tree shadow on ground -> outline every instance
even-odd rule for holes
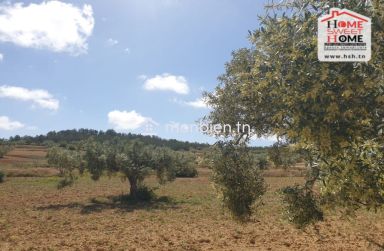
[[[384,244],[381,244],[374,240],[368,237],[364,238],[369,242],[370,245],[372,245],[380,250],[384,250]]]
[[[42,206],[35,208],[38,210],[51,210],[74,209],[80,209],[80,214],[87,214],[101,212],[104,210],[112,209],[116,209],[125,212],[132,212],[136,210],[148,210],[146,211],[156,210],[177,209],[179,203],[167,196],[156,197],[146,200],[137,200],[133,199],[128,195],[120,195],[116,196],[98,197],[90,199],[89,203],[77,203],[79,202],[64,204],[53,204],[46,206]]]

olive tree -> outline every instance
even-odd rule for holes
[[[101,143],[92,141],[87,144],[85,151],[84,158],[86,164],[85,168],[91,173],[91,177],[95,180],[98,180],[104,172],[110,174],[120,172],[129,181],[130,195],[133,198],[137,200],[139,189],[143,187],[143,180],[153,171],[155,171],[160,182],[161,183],[172,180],[175,178],[173,167],[173,159],[171,150],[164,148],[157,148],[150,146],[138,141],[130,142]]]
[[[3,158],[8,152],[12,150],[12,146],[9,144],[5,142],[1,141],[0,142],[0,158]]]
[[[52,165],[59,170],[59,175],[63,178],[59,183],[58,187],[61,188],[73,184],[76,177],[74,171],[81,168],[81,157],[79,152],[65,149],[58,147],[53,147],[49,149],[46,157],[48,161],[48,164]]]
[[[377,208],[383,206],[384,186],[383,180],[384,174],[383,158],[384,144],[383,130],[384,112],[384,28],[384,6],[381,0],[363,1],[340,1],[292,0],[269,4],[266,14],[260,18],[260,26],[257,30],[250,32],[251,47],[239,49],[233,53],[231,61],[226,64],[226,71],[219,79],[220,83],[214,92],[205,94],[206,101],[214,110],[204,119],[210,123],[230,124],[234,128],[238,122],[251,125],[250,135],[276,135],[306,152],[307,160],[311,173],[303,187],[308,196],[315,195],[314,185],[317,181],[321,189],[318,196],[327,201],[337,201],[348,208]],[[346,8],[372,18],[372,59],[368,62],[342,62],[336,63],[320,62],[317,58],[317,17],[329,12],[330,7]],[[234,137],[242,137],[245,133],[240,131]],[[222,136],[234,136],[223,131]]]
[[[194,154],[185,152],[175,152],[173,156],[173,161],[175,172],[176,177],[182,177],[186,178],[188,177],[190,178],[195,177],[199,174],[196,168],[196,159]]]

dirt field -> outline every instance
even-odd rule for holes
[[[58,174],[58,171],[52,168],[49,168],[46,158],[47,148],[40,146],[27,146],[17,146],[3,158],[0,158],[0,168],[5,172],[8,177],[37,177],[35,176],[41,177],[54,176]]]
[[[62,190],[56,190],[58,177],[12,177],[0,185],[0,250],[181,250],[383,250],[379,246],[384,244],[384,214],[360,212],[355,219],[345,219],[339,214],[327,215],[325,221],[309,227],[303,231],[295,228],[282,219],[282,208],[276,190],[283,186],[303,181],[300,177],[267,177],[268,191],[258,212],[250,223],[240,224],[235,222],[223,212],[209,179],[209,171],[201,168],[199,177],[192,179],[179,179],[156,190],[158,198],[155,202],[132,205],[120,204],[113,199],[128,191],[128,185],[118,177],[103,178],[98,182],[93,182],[87,177],[80,178],[73,187]],[[150,178],[147,183],[155,185],[154,179]]]

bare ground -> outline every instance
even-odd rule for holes
[[[267,178],[271,190],[253,221],[243,225],[235,222],[223,212],[207,177],[203,176],[196,179],[181,179],[156,191],[160,198],[155,202],[136,205],[127,205],[116,202],[112,198],[127,191],[127,184],[116,177],[111,179],[105,178],[95,183],[84,177],[72,187],[60,191],[56,189],[56,178],[13,178],[0,185],[1,212],[0,217],[0,250],[210,250],[378,250],[384,242],[383,214],[360,213],[356,219],[347,220],[336,216],[327,217],[326,221],[319,223],[304,230],[297,230],[282,219],[280,202],[274,192],[278,187],[300,181],[300,178]]]
[[[8,178],[5,183],[0,184],[0,250],[214,250],[382,250],[384,243],[384,213],[359,212],[355,218],[345,220],[342,214],[335,212],[329,212],[324,221],[308,227],[304,230],[298,230],[283,219],[281,201],[276,192],[280,187],[296,183],[301,183],[304,179],[297,177],[267,177],[268,192],[252,221],[246,224],[235,223],[223,210],[209,180],[209,171],[201,168],[199,177],[192,179],[179,179],[156,190],[158,199],[151,203],[131,204],[123,204],[114,199],[128,191],[128,185],[118,177],[103,178],[98,182],[93,182],[87,177],[80,178],[72,187],[61,190],[56,189],[58,177],[28,177]],[[155,179],[149,178],[148,184],[156,186]]]

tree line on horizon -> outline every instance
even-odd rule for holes
[[[187,151],[193,149],[201,150],[205,148],[209,147],[209,144],[203,143],[183,141],[178,140],[174,139],[164,139],[157,136],[152,135],[146,135],[127,133],[120,133],[113,130],[112,129],[105,131],[90,129],[83,129],[78,129],[55,131],[51,131],[44,135],[30,136],[20,136],[18,135],[10,137],[8,141],[11,143],[19,143],[21,142],[27,144],[47,144],[51,143],[64,145],[82,141],[90,138],[94,138],[99,141],[104,141],[112,139],[117,137],[128,140],[135,140],[137,139],[146,144],[156,145],[157,146],[168,147],[173,150],[178,151],[182,150]]]

